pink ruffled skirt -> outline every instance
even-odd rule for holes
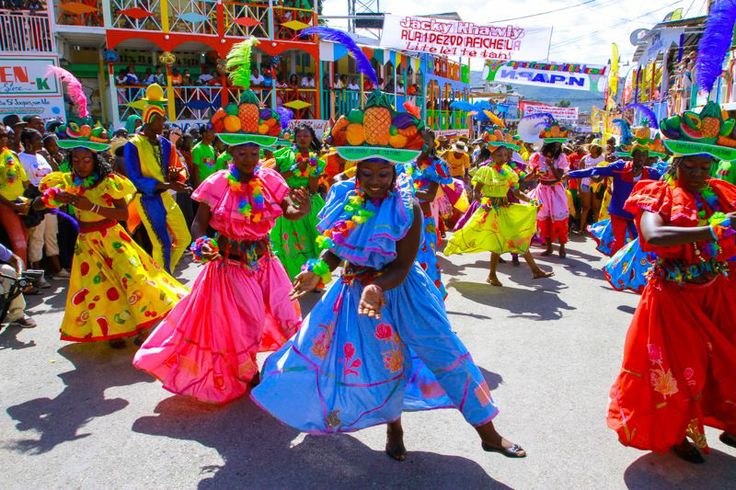
[[[298,330],[301,323],[301,313],[298,302],[289,300],[290,281],[278,258],[262,257],[254,270],[235,260],[220,260],[206,264],[195,281],[191,291],[168,315],[152,333],[135,356],[133,363],[137,368],[147,371],[162,382],[165,389],[177,394],[193,397],[204,402],[222,404],[243,396],[249,391],[251,382],[258,372],[256,357],[257,352],[277,350]]]

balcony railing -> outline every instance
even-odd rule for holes
[[[53,37],[50,31],[49,20],[45,10],[34,13],[27,11],[0,10],[0,52],[50,52],[54,51]]]
[[[57,25],[89,27],[103,27],[102,0],[80,0],[73,2],[66,0],[55,0],[54,5],[54,9]]]
[[[270,32],[269,6],[267,1],[256,1],[244,2],[234,1],[222,2],[222,26],[218,21],[217,8],[218,2],[211,0],[196,0],[191,2],[184,0],[111,0],[112,28],[152,31],[160,31],[163,25],[162,18],[162,2],[166,2],[170,32],[212,35],[220,33],[227,36],[269,38],[289,40],[294,39],[302,28],[317,24],[317,16],[313,9],[281,5],[279,1],[274,1],[272,9],[274,32]],[[71,4],[62,0],[56,0],[57,23],[67,25],[90,26],[102,26],[101,9],[101,0],[83,0],[79,3]]]

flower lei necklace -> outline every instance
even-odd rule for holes
[[[370,211],[365,208],[366,200],[365,194],[361,191],[356,189],[355,193],[349,197],[343,208],[346,214],[346,217],[335,222],[331,228],[327,229],[320,235],[316,239],[317,246],[322,249],[327,249],[343,244],[358,225],[364,224],[367,220],[375,215],[374,211]]]
[[[263,193],[263,182],[256,176],[252,177],[246,184],[240,180],[240,171],[231,163],[227,177],[229,185],[231,191],[239,195],[240,199],[238,205],[238,210],[241,214],[255,223],[260,222],[263,216],[266,205]]]
[[[309,178],[318,168],[319,161],[316,153],[310,151],[307,156],[302,155],[300,151],[296,148],[295,153],[295,162],[289,169],[296,177]],[[307,163],[303,170],[301,168],[301,164]]]
[[[18,175],[18,171],[14,156],[9,150],[5,150],[7,154],[5,162],[7,184],[13,184],[17,179]]]
[[[73,174],[73,180],[68,192],[72,194],[78,195],[82,195],[89,189],[93,187],[97,184],[100,179],[100,177],[97,173],[93,173],[88,176],[84,178],[81,178],[75,174]]]

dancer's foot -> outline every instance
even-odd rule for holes
[[[505,439],[497,432],[492,422],[489,422],[481,426],[475,428],[481,437],[482,447],[486,452],[496,452],[510,458],[523,458],[527,456],[526,451],[519,445]]]
[[[553,251],[552,247],[548,247],[540,254],[543,256],[548,256],[552,255]]]
[[[498,280],[497,276],[493,275],[489,275],[486,281],[489,284],[493,286],[502,287],[502,283]]]
[[[407,452],[403,440],[403,430],[400,424],[400,422],[396,428],[396,423],[387,424],[387,440],[385,448],[385,451],[388,456],[397,461],[405,461]]]
[[[690,463],[697,464],[701,464],[705,463],[705,459],[695,446],[685,439],[681,444],[676,445],[672,447],[674,454],[681,459]]]
[[[559,254],[560,258],[566,258],[566,252],[565,245],[560,245],[560,247]]]
[[[516,267],[517,267],[521,264],[520,263],[518,255],[514,255],[513,257],[512,255],[512,265]]]
[[[537,279],[548,278],[554,276],[554,272],[550,271],[545,271],[540,268],[533,271],[533,279]]]

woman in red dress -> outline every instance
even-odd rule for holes
[[[721,180],[709,178],[714,158],[731,160],[736,157],[736,150],[705,143],[679,140],[679,130],[667,129],[666,120],[662,124],[664,134],[671,139],[664,144],[676,154],[669,177],[662,181],[640,181],[626,203],[626,209],[635,216],[643,250],[656,253],[658,258],[628,331],[621,373],[611,389],[607,425],[617,432],[621,443],[641,449],[663,452],[672,449],[680,458],[693,463],[705,462],[700,450],[708,452],[704,425],[722,429],[721,442],[736,447],[736,277],[728,274],[728,261],[736,256],[736,187]]]

